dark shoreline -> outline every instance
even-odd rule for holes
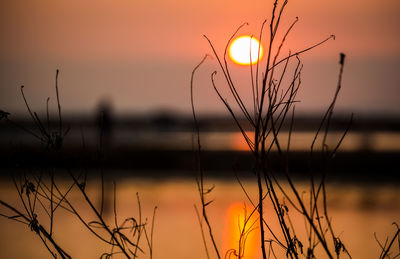
[[[168,133],[193,133],[193,117],[171,113],[162,112],[150,115],[134,116],[115,116],[110,123],[109,136],[103,136],[104,148],[102,153],[98,151],[100,133],[95,116],[88,117],[80,116],[67,116],[64,122],[65,127],[71,129],[65,138],[61,151],[49,150],[31,135],[12,123],[0,122],[0,178],[10,172],[22,170],[28,172],[48,168],[54,168],[95,171],[101,168],[121,177],[168,178],[180,178],[193,177],[196,172],[195,152],[190,148],[193,140],[190,136],[185,139],[173,137]],[[394,133],[400,132],[400,121],[398,116],[385,117],[379,116],[365,117],[359,116],[354,119],[350,132],[360,133],[362,145],[355,151],[339,151],[333,159],[328,162],[328,180],[343,182],[376,182],[400,183],[399,163],[400,159],[400,151],[373,151],[375,143],[368,138],[369,134],[376,131]],[[251,174],[253,159],[249,152],[230,149],[222,149],[218,151],[206,150],[202,152],[201,164],[208,176],[225,179],[234,178],[235,172],[246,177]],[[308,151],[292,150],[288,156],[291,176],[297,179],[309,179],[310,171],[323,172],[324,156],[316,151],[310,167],[310,156]],[[227,117],[202,117],[198,120],[202,136],[208,132],[238,132],[233,120]],[[319,127],[320,119],[314,116],[300,116],[295,119],[295,129],[299,132],[314,131]],[[349,123],[348,116],[336,116],[330,124],[331,130],[342,133]],[[271,158],[268,164],[278,177],[282,176],[282,160],[276,152],[271,152]],[[31,120],[25,120],[17,118],[15,122],[27,129],[37,133],[38,130]],[[130,139],[120,138],[117,142],[114,137],[121,135],[128,135]],[[246,129],[250,128],[244,120],[240,119]],[[287,130],[288,125],[284,123],[282,131]],[[159,143],[160,138],[168,142]],[[53,122],[53,127],[57,124]]]
[[[101,169],[105,171],[119,172],[121,177],[128,176],[150,178],[193,177],[196,171],[195,152],[187,150],[117,148],[100,153],[95,151],[76,149],[64,149],[60,151],[48,151],[42,148],[28,148],[22,149],[0,149],[0,170],[4,172],[9,171],[36,171],[48,168],[77,170],[86,169],[90,171]],[[315,171],[316,175],[325,170],[328,174],[328,180],[351,182],[400,182],[400,172],[398,166],[400,159],[400,152],[376,152],[361,151],[357,152],[340,152],[324,166],[324,158],[321,153],[315,153],[310,161],[310,152],[289,152],[289,172],[294,179],[304,180],[309,178],[310,172]],[[201,164],[208,176],[225,179],[234,178],[236,173],[242,176],[251,175],[253,158],[250,152],[242,151],[202,151]],[[271,152],[269,166],[278,178],[283,176],[282,160],[277,152]]]

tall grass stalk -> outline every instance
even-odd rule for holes
[[[335,233],[328,211],[326,201],[326,167],[318,168],[318,172],[310,172],[309,199],[305,199],[296,185],[290,173],[289,164],[290,143],[294,122],[296,97],[301,85],[301,76],[303,65],[301,61],[301,54],[310,51],[336,37],[332,35],[307,48],[283,55],[281,51],[288,36],[298,21],[297,16],[282,36],[280,32],[280,25],[288,0],[280,4],[277,0],[273,4],[272,14],[269,21],[266,57],[264,71],[260,77],[260,66],[258,62],[254,65],[250,65],[251,80],[249,89],[252,95],[252,105],[246,105],[238,90],[237,84],[232,77],[227,59],[227,51],[231,42],[239,32],[247,23],[241,25],[231,36],[227,42],[221,57],[209,38],[204,36],[211,48],[214,57],[215,57],[233,103],[232,105],[222,93],[216,83],[217,70],[211,73],[211,82],[216,93],[237,126],[254,158],[254,166],[252,171],[257,185],[257,200],[252,200],[242,184],[242,188],[258,216],[258,226],[260,230],[260,247],[263,259],[269,258],[274,251],[275,246],[283,250],[287,258],[299,258],[302,253],[308,258],[315,258],[315,250],[319,247],[326,258],[338,258],[343,254],[351,257],[341,240]],[[334,156],[349,128],[352,119],[349,120],[349,125],[334,147],[330,147],[326,144],[329,128],[335,105],[341,86],[345,55],[340,53],[338,84],[334,97],[321,121],[320,125],[310,146],[310,167],[313,171],[313,157],[316,149],[315,145],[318,138],[322,138],[320,151],[325,165]],[[200,164],[201,151],[200,132],[195,111],[193,92],[194,76],[200,65],[205,61],[206,57],[193,70],[191,81],[191,96],[193,117],[195,122],[195,130],[197,137],[197,162],[199,173],[197,180],[202,209],[202,218],[206,223],[209,230],[208,235],[212,242],[216,254],[219,259],[221,253],[217,247],[207,213],[207,207],[212,201],[207,201],[207,196],[213,189],[204,187],[204,174]],[[293,212],[298,213],[304,217],[307,227],[307,240],[301,240],[296,234],[297,226],[292,225],[289,215]],[[276,173],[270,166],[271,155],[273,147],[278,151],[283,179],[278,178]],[[283,125],[291,115],[288,144],[285,148],[280,144],[279,137]],[[245,246],[241,243],[238,251],[226,253],[227,257],[246,258],[240,250]],[[263,43],[263,35],[267,24],[267,20],[262,23],[258,39]],[[280,230],[273,230],[270,219],[273,215],[278,223]],[[274,214],[265,215],[265,208],[267,204],[273,208]],[[245,130],[245,125],[241,122],[240,118],[245,118],[246,122],[251,128],[250,133]],[[289,188],[282,188],[284,182]],[[290,70],[291,64],[295,68]]]

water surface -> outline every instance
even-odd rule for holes
[[[127,178],[118,180],[117,185],[117,204],[118,218],[121,222],[126,217],[138,217],[138,206],[136,192],[140,197],[143,221],[151,222],[154,206],[158,207],[155,218],[153,258],[192,258],[196,259],[207,258],[201,235],[199,223],[193,205],[200,206],[195,180],[172,179],[156,180]],[[374,232],[383,243],[387,235],[394,235],[395,229],[391,222],[400,222],[400,189],[394,186],[386,185],[363,185],[349,184],[328,184],[328,206],[335,232],[344,243],[354,258],[377,258],[380,252],[380,248],[374,237]],[[208,198],[215,201],[208,206],[209,216],[217,243],[223,252],[232,247],[232,236],[235,231],[231,223],[237,221],[238,215],[232,208],[245,206],[249,209],[253,208],[236,181],[210,179],[205,182],[207,186],[215,185],[214,189]],[[103,252],[108,251],[104,245],[93,237],[88,230],[80,224],[75,216],[61,210],[56,212],[55,227],[55,237],[74,258],[98,258]],[[36,236],[28,227],[0,217],[0,258],[52,258]],[[21,209],[16,198],[16,192],[10,181],[3,180],[0,184],[0,199],[5,200]],[[83,199],[78,192],[73,192],[70,197],[73,202],[81,211],[88,221],[95,219],[94,215],[90,213]],[[294,225],[297,230],[297,236],[306,243],[303,218],[293,211],[289,211]],[[108,219],[113,220],[112,205],[112,185],[108,182],[106,190],[108,214]],[[87,187],[92,199],[98,203],[100,195],[98,181]],[[266,220],[270,221],[273,228],[277,228],[271,206],[267,205],[265,209]],[[244,184],[252,198],[256,198],[256,188],[255,184],[246,180]],[[140,258],[150,258],[144,237],[139,244],[145,249],[145,254],[141,254]],[[306,183],[297,183],[301,190],[306,190]],[[214,257],[211,245],[208,252]],[[258,244],[249,246],[257,250]],[[255,259],[260,251],[254,251]],[[39,218],[45,216],[39,213]]]

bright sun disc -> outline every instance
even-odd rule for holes
[[[259,41],[253,37],[249,36],[241,36],[233,40],[229,48],[229,55],[232,61],[238,64],[243,65],[248,65],[257,63],[261,59],[263,55],[263,48]]]

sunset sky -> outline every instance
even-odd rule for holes
[[[270,18],[272,0],[257,0],[247,3],[237,0],[203,1],[161,0],[11,0],[0,0],[0,110],[26,114],[19,88],[22,84],[26,86],[26,94],[34,110],[44,111],[47,96],[51,97],[54,105],[54,82],[56,69],[60,69],[59,82],[63,111],[93,113],[101,99],[107,98],[111,101],[115,110],[120,113],[138,113],[163,110],[190,113],[189,83],[192,69],[210,49],[202,34],[207,35],[213,42],[218,51],[222,53],[226,42],[239,25],[246,21],[250,23],[239,34],[258,34],[262,20]],[[352,0],[310,0],[304,1],[294,0],[289,2],[282,24],[283,31],[298,15],[299,21],[288,40],[288,48],[293,51],[303,49],[333,34],[337,38],[301,57],[304,64],[302,89],[297,97],[301,102],[296,109],[301,112],[318,113],[327,107],[333,95],[337,81],[339,52],[347,53],[342,92],[338,104],[338,110],[348,113],[353,112],[361,114],[382,113],[400,115],[400,0]],[[210,73],[218,67],[215,59],[209,59],[196,76],[196,105],[199,112],[225,114],[224,108],[211,88]],[[238,71],[238,82],[244,85],[248,84],[248,78],[241,75],[240,69],[248,69],[232,64],[234,71]],[[251,89],[241,85],[243,92]],[[221,79],[219,87],[225,87]]]

